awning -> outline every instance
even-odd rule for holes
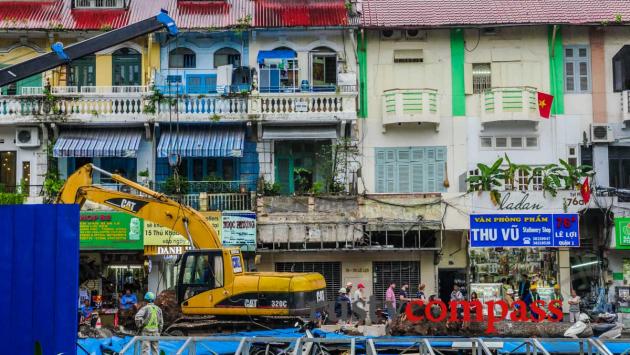
[[[175,128],[171,131],[168,129],[164,129],[158,145],[158,157],[162,158],[166,158],[169,154],[176,153],[183,157],[243,157],[245,133],[243,127],[231,127],[201,126],[196,128],[188,127],[182,130],[181,127],[178,134]]]
[[[313,140],[324,139],[337,139],[337,126],[305,126],[301,127],[289,126],[268,126],[263,128],[262,140],[296,140],[309,139]]]
[[[61,132],[53,148],[53,157],[114,157],[135,158],[143,135],[143,130],[124,128],[94,128],[92,129],[77,129]]]
[[[292,50],[286,49],[278,49],[274,50],[270,50],[268,51],[262,50],[258,52],[257,61],[259,64],[263,64],[265,59],[292,59],[296,58],[296,52]]]

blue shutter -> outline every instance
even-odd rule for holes
[[[375,189],[377,193],[385,192],[385,160],[386,154],[385,150],[381,149],[375,149],[375,160],[376,164],[375,175]]]
[[[399,148],[397,151],[397,187],[395,191],[401,193],[406,193],[410,192],[410,168],[409,164],[410,158],[410,148]]]
[[[421,192],[425,191],[424,183],[425,181],[424,175],[424,171],[425,171],[423,162],[417,162],[411,163],[411,192]]]
[[[425,192],[436,192],[436,163],[434,162],[430,162],[426,165],[427,169],[426,189]]]
[[[396,191],[397,187],[396,175],[395,172],[396,164],[394,163],[386,163],[385,165],[385,169],[386,185],[385,192],[391,193]]]

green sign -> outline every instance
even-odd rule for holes
[[[85,250],[143,250],[143,223],[142,219],[120,212],[81,212],[80,225],[80,249]]]
[[[630,249],[630,217],[619,217],[615,219],[616,246],[616,249]]]

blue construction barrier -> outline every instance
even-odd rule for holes
[[[3,354],[33,354],[38,343],[44,354],[76,354],[79,256],[79,205],[17,205],[15,206],[0,206],[0,273],[3,279],[0,283],[0,342]]]

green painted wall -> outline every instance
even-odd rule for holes
[[[452,116],[466,116],[465,80],[464,59],[465,61],[464,31],[461,29],[452,29],[450,34],[451,44],[451,55],[452,77]]]
[[[551,112],[553,114],[564,114],[564,91],[563,52],[563,43],[561,27],[558,27],[555,37],[555,43],[553,36],[553,30],[554,26],[550,25],[548,29],[549,63],[550,67],[550,94],[554,96]]]
[[[357,48],[359,67],[359,118],[366,118],[368,114],[367,83],[367,42],[366,38],[367,36],[362,30],[358,34]]]

